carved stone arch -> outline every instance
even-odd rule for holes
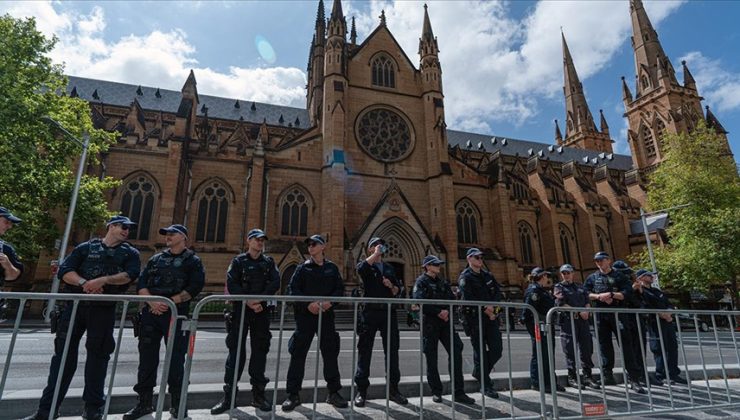
[[[402,265],[403,273],[396,273],[403,278],[406,287],[412,287],[416,276],[419,272],[422,259],[426,256],[429,251],[435,252],[425,247],[417,232],[403,219],[397,217],[393,217],[380,224],[370,236],[383,238],[389,244],[389,250],[388,255],[383,257],[384,262],[392,263],[398,270],[398,265]]]
[[[227,229],[230,210],[234,211],[235,205],[231,209],[230,204],[235,204],[235,195],[230,183],[219,177],[212,177],[203,181],[194,189],[194,193],[191,197],[191,202],[194,202],[193,208],[195,213],[193,220],[195,233],[194,241],[204,243],[227,243],[227,237],[234,234]]]
[[[517,221],[517,241],[519,245],[520,262],[524,267],[529,267],[537,265],[537,246],[538,232],[534,229],[530,223],[524,220]]]
[[[194,192],[191,197],[191,201],[194,201],[198,196],[202,194],[203,190],[208,187],[209,183],[213,183],[214,182],[222,184],[225,188],[229,196],[229,200],[234,204],[236,195],[230,183],[224,179],[218,176],[214,176],[206,179],[200,182],[193,190]]]
[[[280,287],[279,294],[287,294],[287,287],[292,276],[297,266],[305,261],[307,257],[303,255],[300,249],[294,243],[290,250],[283,255],[280,259],[276,258],[278,268],[280,275]]]
[[[240,122],[232,133],[223,141],[219,147],[219,150],[223,150],[229,147],[235,147],[237,154],[245,154],[247,148],[253,143],[253,139],[250,136],[250,131],[244,122]]]
[[[310,233],[309,226],[309,221],[316,210],[316,201],[308,189],[299,183],[294,183],[282,190],[275,201],[274,213],[275,219],[279,221],[279,231],[282,236],[305,236]],[[302,210],[305,205],[305,212]]]
[[[156,225],[158,217],[162,191],[160,186],[155,177],[147,171],[143,170],[136,170],[124,177],[121,185],[120,195],[115,201],[115,205],[121,214],[125,215],[138,224],[136,228],[128,235],[131,240],[149,240],[152,232],[152,227]]]
[[[604,251],[609,253],[613,256],[613,247],[611,239],[606,230],[604,230],[600,225],[596,225],[594,230],[595,234],[595,243],[599,251]]]
[[[469,244],[476,245],[482,243],[480,233],[483,223],[480,210],[473,200],[467,197],[462,197],[455,205],[458,242],[462,244]]]
[[[157,196],[158,200],[160,197],[161,199],[162,189],[156,177],[154,176],[148,171],[144,169],[138,169],[129,173],[121,178],[122,181],[121,186],[125,185],[137,176],[142,175],[148,178],[153,183],[158,195]],[[115,198],[118,194],[118,187],[113,190],[112,195]]]
[[[563,264],[569,264],[574,265],[574,256],[573,251],[578,249],[575,245],[576,237],[568,226],[561,222],[558,225],[558,234],[560,242],[561,255]]]
[[[391,61],[394,65],[396,70],[400,72],[400,66],[398,62],[393,56],[391,53],[385,50],[379,50],[370,56],[367,62],[367,64],[370,68],[372,66],[372,62],[377,58],[381,56],[384,56],[391,60]]]
[[[394,59],[392,55],[384,51],[380,51],[372,56],[369,61],[369,65],[371,73],[371,85],[388,88],[396,88],[396,73],[400,71],[398,62]]]

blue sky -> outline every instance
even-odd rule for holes
[[[52,55],[55,60],[65,63],[68,74],[179,90],[191,68],[195,70],[200,93],[295,106],[305,106],[305,69],[318,1],[233,2],[0,2],[0,12],[18,16],[36,16],[40,29],[59,38],[59,43]],[[440,45],[448,127],[457,129],[550,143],[554,141],[553,119],[563,120],[561,26],[565,34],[594,116],[603,108],[619,153],[629,153],[621,97],[620,77],[635,78],[631,46],[628,1],[428,1],[431,21]],[[740,1],[669,1],[645,1],[645,5],[667,54],[680,71],[680,61],[686,58],[705,101],[727,129],[734,154],[740,152],[740,29],[736,23],[740,15]],[[389,27],[414,63],[418,63],[417,47],[423,18],[422,1],[343,1],[343,8],[348,20],[356,15],[360,43],[377,25],[380,10],[385,10]],[[333,0],[326,0],[327,17]]]

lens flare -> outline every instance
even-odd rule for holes
[[[261,35],[257,35],[255,38],[255,45],[262,59],[266,62],[270,64],[275,63],[276,59],[276,54],[274,49],[270,43],[266,38]]]

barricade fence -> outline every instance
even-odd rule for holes
[[[70,344],[77,318],[78,309],[81,304],[112,302],[122,305],[121,314],[113,353],[113,358],[108,379],[106,396],[103,417],[107,416],[110,405],[117,368],[122,336],[130,303],[144,304],[148,302],[160,302],[167,305],[171,314],[164,361],[160,366],[159,378],[158,382],[159,388],[156,410],[156,420],[160,420],[164,406],[166,382],[168,377],[178,315],[177,308],[173,301],[167,298],[158,296],[76,294],[56,293],[38,293],[0,292],[0,298],[12,301],[18,300],[17,310],[0,383],[0,400],[2,399],[11,365],[16,342],[27,301],[54,301],[61,306],[62,302],[66,302],[62,311],[71,311],[69,322],[66,331],[63,349],[48,420],[53,420],[60,396],[61,385],[66,363],[70,350]]]
[[[736,335],[732,328],[722,332],[721,340],[717,319],[727,317],[732,325],[731,317],[740,315],[739,311],[652,310],[554,307],[543,320],[531,306],[518,303],[415,299],[383,299],[348,297],[269,296],[279,316],[270,329],[277,332],[277,356],[272,374],[272,419],[278,410],[279,379],[287,376],[280,370],[285,334],[291,332],[286,329],[286,309],[289,304],[321,301],[352,308],[351,371],[354,376],[358,358],[358,325],[365,305],[379,305],[386,313],[388,344],[391,349],[391,315],[399,306],[416,308],[421,315],[426,305],[446,307],[452,320],[459,320],[457,308],[476,308],[478,325],[471,332],[478,335],[479,355],[485,355],[483,333],[483,308],[492,305],[501,309],[497,316],[509,318],[510,311],[529,311],[533,314],[534,340],[539,388],[538,409],[518,407],[514,394],[514,370],[512,364],[514,358],[528,358],[531,352],[517,353],[512,351],[512,336],[509,322],[499,323],[504,355],[508,362],[495,365],[495,371],[508,375],[508,418],[606,418],[707,409],[720,409],[740,406],[740,393],[730,386],[728,369],[740,369],[740,351]],[[585,312],[595,318],[611,316],[623,323],[635,319],[635,328],[628,333],[639,338],[639,346],[634,347],[642,362],[641,369],[646,381],[650,374],[644,337],[650,337],[652,345],[666,355],[666,331],[660,319],[661,314],[670,313],[677,321],[680,314],[692,324],[697,333],[688,335],[679,323],[675,329],[677,345],[688,380],[689,364],[688,352],[697,353],[704,385],[691,384],[681,387],[671,384],[673,373],[665,356],[662,360],[668,386],[659,390],[648,385],[646,396],[636,396],[629,388],[627,371],[623,368],[624,393],[613,387],[592,391],[581,390],[579,375],[577,391],[579,410],[565,409],[570,395],[554,392],[548,401],[546,393],[546,374],[553,389],[557,385],[555,349],[555,326],[569,324],[571,333],[575,331],[575,315]],[[25,307],[27,301],[55,299],[67,302],[71,317],[68,331],[72,331],[78,307],[84,302],[113,301],[123,305],[107,387],[105,414],[109,409],[125,320],[130,304],[154,301],[165,303],[174,315],[170,321],[164,361],[159,367],[159,391],[155,416],[160,419],[164,408],[165,392],[175,335],[190,332],[178,413],[181,419],[186,411],[189,385],[198,378],[191,374],[196,353],[196,336],[206,325],[201,323],[202,310],[215,302],[227,302],[234,307],[240,307],[239,324],[234,374],[231,384],[231,410],[237,403],[239,361],[241,354],[247,351],[242,344],[246,332],[244,319],[248,301],[265,301],[264,295],[212,295],[201,300],[194,306],[191,319],[178,315],[176,304],[167,298],[151,296],[2,293],[0,298],[19,301],[0,384],[0,400],[4,392]],[[414,409],[420,418],[424,417],[425,374],[424,337],[428,328],[422,314],[419,320],[419,404]],[[312,398],[314,418],[317,412],[321,342],[324,312],[318,311],[317,322]],[[449,390],[455,390],[455,329],[450,327]],[[598,371],[603,384],[605,371],[599,368],[603,356],[599,345],[599,329],[594,327],[592,340],[596,360],[594,372]],[[67,333],[52,407],[56,407],[65,360],[68,356],[71,335]],[[626,366],[622,329],[616,329],[617,365]],[[480,418],[492,418],[482,380],[480,382]],[[699,316],[711,318],[712,332],[700,334]],[[350,418],[355,416],[354,400],[357,393],[355,382],[350,378]],[[581,372],[582,364],[576,340],[571,339],[576,371]],[[385,381],[385,417],[390,418],[390,381]],[[719,369],[725,387],[710,386],[710,379]],[[381,375],[391,372],[391,358],[387,357]],[[457,402],[452,397],[450,417],[455,419]],[[657,328],[646,334],[647,324],[652,318]],[[622,410],[614,400],[626,398],[626,410]],[[708,354],[707,343],[716,347],[716,354]],[[493,413],[497,417],[506,416],[499,406]],[[177,319],[182,320],[182,332],[176,331]],[[603,411],[592,409],[603,406]],[[481,356],[481,367],[485,359]]]
[[[679,412],[740,407],[740,393],[730,387],[727,369],[740,370],[740,350],[735,332],[732,327],[722,332],[730,341],[721,341],[717,318],[725,318],[729,321],[727,325],[733,326],[733,317],[740,315],[740,311],[721,311],[674,309],[583,308],[562,306],[553,308],[546,315],[547,329],[560,325],[560,339],[564,352],[572,351],[576,375],[579,412],[571,410],[572,414],[562,414],[557,393],[552,393],[552,415],[554,419],[630,417],[640,415],[655,415]],[[603,367],[604,356],[601,342],[613,342],[608,328],[599,328],[600,323],[613,322],[617,327],[615,341],[620,349],[613,354],[621,364],[626,411],[609,405],[614,396],[611,388],[608,395],[605,383],[605,368],[598,368],[601,384],[600,392],[583,392],[582,379],[583,362],[576,323],[582,320],[593,324],[588,327],[589,333],[593,330],[593,354],[595,367]],[[716,345],[715,366],[719,366],[724,389],[710,386],[710,370],[706,346]],[[691,373],[687,353],[696,346],[698,350],[701,374],[706,386],[691,384]],[[700,334],[700,316],[711,318],[711,333]],[[550,379],[555,381],[557,368],[554,351],[549,351]],[[633,380],[644,383],[643,394],[635,392],[630,386]],[[682,378],[676,374],[680,367],[684,369],[688,384],[677,385]],[[556,337],[549,333],[547,340],[548,347],[554,350]],[[681,325],[685,321],[695,332],[693,339]],[[655,367],[650,370],[648,350],[655,356]],[[660,379],[656,374],[659,370],[665,377]]]

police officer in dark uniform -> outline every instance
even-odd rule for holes
[[[552,349],[548,347],[547,334],[554,335],[554,325],[548,329],[544,327],[547,312],[555,305],[555,300],[548,288],[552,286],[551,273],[539,267],[535,267],[530,274],[530,284],[525,292],[524,303],[533,306],[538,314],[540,323],[539,327],[541,340],[543,375],[545,383],[545,391],[551,394],[550,377],[549,352],[554,352],[554,340]],[[535,329],[535,318],[530,310],[525,309],[522,313],[520,320],[526,327],[531,338],[532,348],[532,354],[530,362],[530,369],[531,389],[540,390],[537,351],[536,347],[537,335]],[[556,382],[556,391],[566,391],[563,387]]]
[[[671,313],[662,313],[658,315],[659,323],[656,319],[655,314],[650,314],[647,322],[648,328],[650,349],[654,356],[656,366],[655,371],[656,379],[661,382],[667,380],[669,375],[671,383],[687,384],[687,381],[679,376],[681,372],[678,366],[678,348],[676,322]],[[642,307],[646,309],[675,309],[665,294],[659,289],[652,286],[655,274],[645,269],[641,269],[636,272],[635,292],[641,297]],[[665,350],[665,359],[661,347],[661,333]],[[667,376],[665,368],[666,363],[669,371]]]
[[[12,245],[0,239],[0,291],[3,286],[5,281],[13,281],[19,278],[23,272],[23,266],[19,260],[17,255]],[[16,224],[19,224],[22,220],[12,214],[9,210],[4,207],[0,207],[0,236],[2,236]]]
[[[49,377],[36,413],[26,419],[47,419],[50,414],[56,415],[69,387],[77,367],[78,347],[83,334],[87,334],[86,346],[87,354],[83,400],[85,404],[83,418],[90,420],[102,419],[105,400],[104,383],[110,356],[116,347],[113,335],[116,302],[80,301],[73,328],[70,332],[69,327],[73,306],[71,302],[63,309],[59,317]],[[138,277],[140,268],[139,252],[126,242],[130,227],[137,225],[125,216],[114,216],[107,223],[107,233],[103,239],[95,239],[79,244],[64,261],[60,267],[58,275],[64,282],[64,293],[108,294],[115,295],[124,294],[130,283]],[[65,341],[68,333],[72,334],[63,373],[57,406],[52,408],[54,390],[59,372]]]
[[[646,393],[639,381],[642,373],[633,350],[633,337],[637,331],[630,327],[634,325],[634,315],[629,314],[597,313],[595,317],[601,355],[601,366],[604,377],[604,385],[617,385],[613,373],[615,358],[612,336],[616,335],[620,339],[630,386],[635,392],[642,394]],[[594,255],[594,261],[600,270],[589,275],[584,284],[584,288],[589,292],[589,297],[597,307],[608,308],[625,308],[625,300],[629,300],[632,291],[631,282],[624,274],[613,270],[611,257],[606,252],[600,251]]]
[[[311,302],[294,302],[294,310],[296,328],[289,342],[288,348],[291,358],[288,370],[286,391],[288,396],[282,406],[283,411],[291,411],[301,403],[299,394],[304,376],[305,362],[314,337],[321,330],[320,352],[323,359],[324,375],[329,392],[327,402],[338,408],[347,408],[347,400],[338,393],[341,387],[338,359],[340,348],[340,338],[335,329],[335,321],[333,305],[329,299]],[[338,266],[324,257],[325,239],[319,235],[314,235],[306,239],[310,258],[297,267],[289,283],[288,294],[292,296],[344,296],[344,285]],[[321,325],[318,324],[318,313],[322,313]]]
[[[369,370],[376,333],[380,331],[386,360],[390,359],[390,372],[386,372],[390,388],[390,400],[402,405],[408,404],[407,400],[399,391],[400,373],[398,360],[399,340],[398,322],[395,309],[391,309],[390,331],[388,331],[387,304],[366,303],[361,313],[358,328],[358,358],[357,367],[354,379],[358,389],[354,402],[356,406],[361,407],[365,405],[367,390],[369,386]],[[397,278],[391,265],[383,263],[382,256],[387,249],[386,243],[382,238],[374,237],[368,243],[368,252],[369,256],[358,264],[357,271],[363,283],[364,297],[379,298],[403,298],[404,290],[403,283]]]
[[[464,307],[464,314],[466,331],[470,337],[474,355],[474,366],[472,376],[483,384],[485,395],[492,398],[498,398],[498,394],[493,388],[490,373],[498,360],[502,357],[503,347],[498,318],[498,308],[492,304],[483,308],[481,315],[477,306]],[[468,265],[459,276],[458,285],[463,300],[482,301],[494,303],[501,301],[501,293],[500,286],[491,273],[483,269],[483,253],[477,248],[471,248],[466,252]],[[483,353],[481,356],[481,332],[479,327],[482,323]]]
[[[439,374],[437,354],[440,341],[448,354],[448,361],[454,380],[454,387],[451,391],[455,402],[467,404],[472,404],[476,401],[465,394],[462,370],[462,356],[463,344],[458,334],[454,330],[453,313],[449,311],[449,307],[444,305],[425,304],[422,309],[423,319],[423,351],[427,361],[427,379],[433,395],[433,401],[438,403],[442,402],[442,385]],[[448,300],[456,300],[450,284],[440,276],[441,266],[444,262],[434,255],[430,255],[423,258],[422,265],[424,272],[416,280],[413,292],[413,299]],[[451,365],[454,359],[454,373]]]
[[[177,306],[177,314],[187,316],[189,309],[189,301],[198,296],[205,285],[205,271],[200,259],[192,250],[187,248],[188,230],[184,225],[177,224],[158,230],[164,236],[168,249],[151,257],[139,278],[137,287],[139,295],[163,296],[171,299]],[[138,394],[138,405],[123,415],[123,420],[134,420],[153,412],[153,390],[156,385],[157,369],[159,362],[160,342],[168,337],[171,313],[169,308],[164,302],[150,301],[144,306],[139,315],[139,356],[138,381],[133,390]],[[171,397],[170,413],[177,418],[184,371],[184,361],[187,350],[189,333],[181,331],[181,321],[177,321],[168,379],[169,391]]]
[[[567,386],[579,388],[574,344],[578,346],[582,369],[581,390],[588,386],[595,389],[600,389],[599,383],[592,378],[593,361],[592,363],[593,345],[589,321],[589,312],[560,312],[560,333],[562,348],[565,355],[568,372]],[[554,286],[553,293],[556,299],[556,306],[580,308],[590,308],[590,301],[588,293],[583,286],[574,282],[574,268],[569,264],[565,264],[559,269],[562,280]],[[572,317],[575,331],[572,331],[570,318]]]
[[[270,319],[266,300],[249,300],[246,304],[243,335],[241,345],[242,351],[239,355],[238,368],[236,361],[240,325],[242,301],[233,302],[233,320],[227,333],[226,342],[229,351],[225,366],[224,384],[224,398],[209,411],[214,415],[227,411],[231,405],[232,387],[235,369],[238,381],[243,371],[246,358],[245,344],[248,332],[251,336],[251,352],[248,370],[252,387],[252,406],[264,411],[272,411],[272,406],[265,396],[265,388],[269,380],[265,375],[266,359],[272,336],[270,330]],[[232,295],[273,295],[279,290],[280,284],[279,273],[272,258],[263,254],[264,246],[267,236],[261,229],[251,229],[247,235],[248,251],[234,258],[228,269],[227,276],[227,292]]]

